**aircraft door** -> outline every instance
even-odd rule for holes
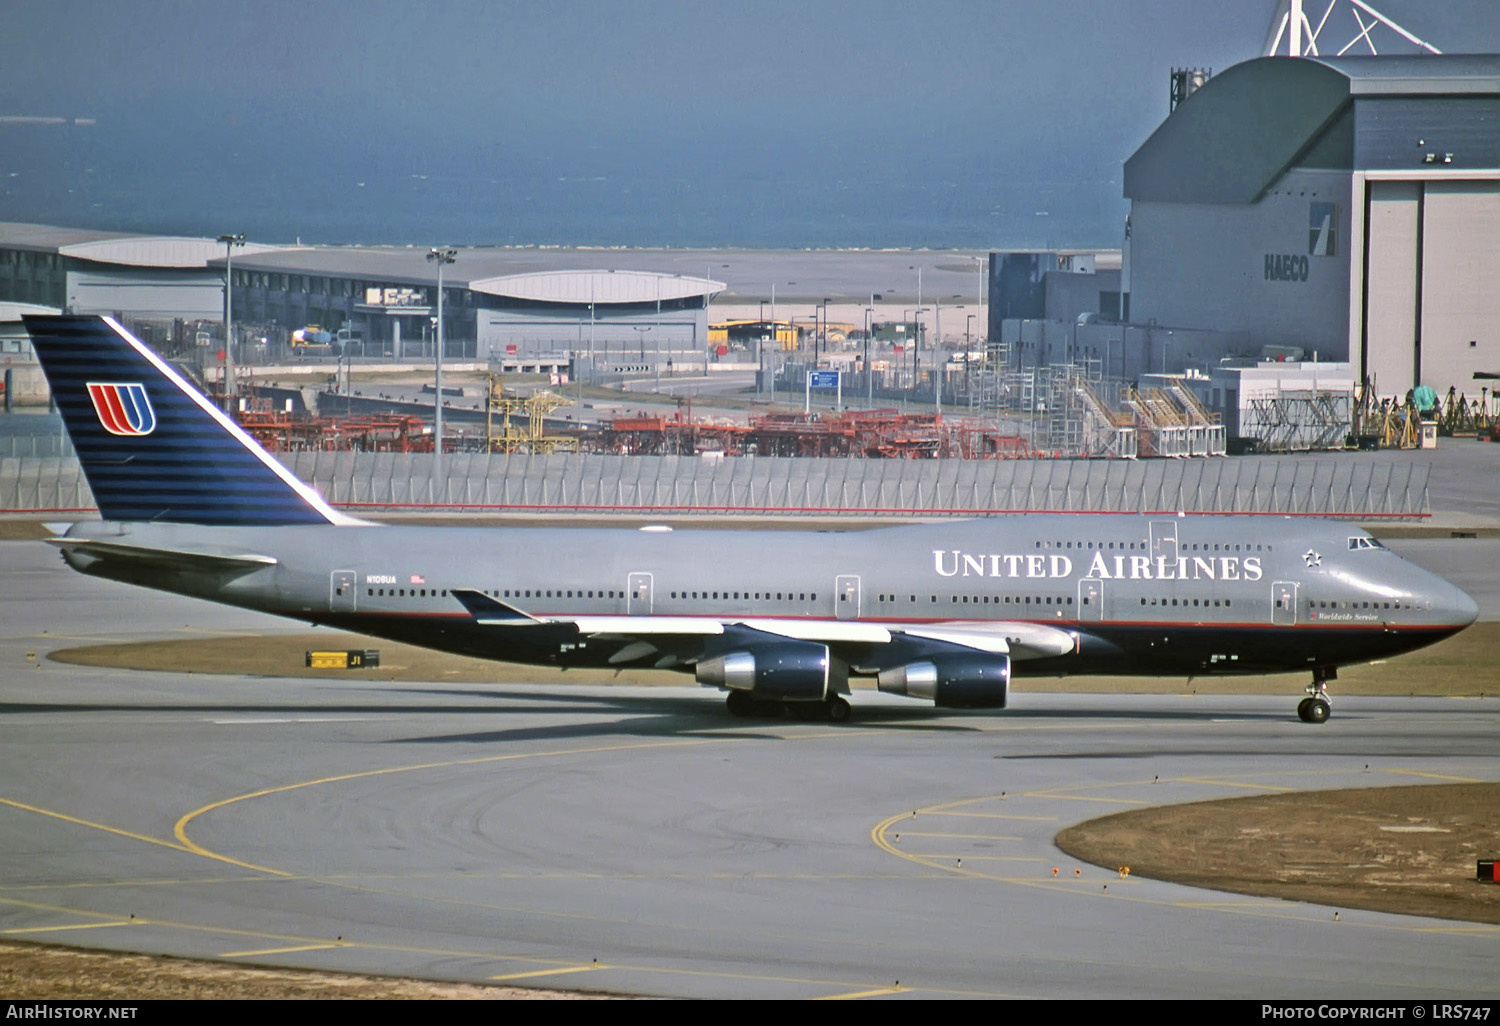
[[[331,572],[329,606],[331,612],[354,612],[356,608],[357,578],[356,572],[351,570],[337,570]]]
[[[1293,626],[1296,622],[1297,582],[1275,581],[1272,586],[1272,621],[1275,626]]]
[[[627,615],[651,615],[653,607],[653,575],[649,572],[633,572],[628,575],[627,592]]]
[[[1096,578],[1084,578],[1079,581],[1079,593],[1078,598],[1079,618],[1081,622],[1101,622],[1103,618],[1103,580]]]
[[[1170,562],[1175,563],[1178,556],[1177,535],[1177,525],[1175,521],[1157,522],[1150,523],[1151,543],[1151,556],[1153,561],[1159,557],[1164,557]]]
[[[840,620],[857,620],[860,614],[860,578],[856,575],[837,575],[835,584],[836,618]]]

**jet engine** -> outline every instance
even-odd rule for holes
[[[1008,655],[976,652],[972,654],[942,654],[881,671],[878,675],[878,689],[884,692],[932,700],[937,707],[1003,709],[1007,702],[1011,660]]]
[[[758,644],[749,649],[731,652],[699,661],[696,668],[696,679],[700,684],[750,692],[758,699],[789,701],[817,701],[827,699],[831,693],[831,662],[827,646],[810,642],[787,641]]]

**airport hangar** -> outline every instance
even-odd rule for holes
[[[444,326],[449,356],[484,360],[493,355],[504,365],[557,364],[593,354],[602,367],[617,370],[640,361],[639,353],[703,352],[708,342],[708,303],[726,286],[709,278],[651,269],[651,253],[476,248],[460,250],[459,259],[444,267]],[[162,321],[161,332],[145,331],[148,342],[164,343],[176,320],[222,321],[226,245],[213,239],[136,235],[0,222],[0,300],[36,304],[73,312],[123,315],[136,322]],[[294,247],[235,245],[232,257],[234,323],[243,330],[284,334],[313,323],[330,330],[347,329],[363,342],[357,355],[430,358],[438,270],[425,249],[409,247]],[[615,266],[599,269],[601,256]]]
[[[1230,67],[1189,95],[1125,164],[1124,191],[1131,207],[1121,275],[1130,325],[1221,333],[1217,353],[1212,337],[1198,336],[1193,347],[1200,364],[1270,346],[1295,347],[1322,360],[1350,360],[1356,381],[1366,380],[1382,395],[1402,395],[1416,384],[1474,392],[1473,373],[1500,371],[1500,96],[1500,55],[1429,55],[1343,58],[1263,58]]]

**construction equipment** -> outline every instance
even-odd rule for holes
[[[501,374],[491,373],[488,377],[486,432],[487,449],[492,452],[546,454],[560,451],[577,452],[578,442],[576,437],[546,434],[545,418],[563,406],[572,405],[572,401],[549,391],[538,391],[524,398],[506,393]],[[521,414],[528,420],[524,431],[511,419]]]
[[[1404,403],[1398,396],[1382,402],[1379,409],[1378,425],[1382,448],[1418,449],[1421,444],[1421,416],[1409,394]]]
[[[1440,435],[1450,436],[1489,434],[1490,418],[1488,412],[1488,388],[1482,388],[1480,399],[1472,400],[1456,391],[1456,387],[1450,386],[1438,417],[1438,430]]]

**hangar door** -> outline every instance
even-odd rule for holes
[[[1463,392],[1478,393],[1474,371],[1500,372],[1500,246],[1500,181],[1429,181],[1424,186],[1422,227],[1421,298],[1421,324],[1418,372],[1422,384],[1432,385],[1442,396],[1451,384]]]
[[[1500,277],[1500,251],[1493,243],[1500,234],[1500,183],[1492,180],[1447,180],[1439,181],[1367,181],[1366,314],[1361,349],[1365,376],[1372,376],[1381,396],[1402,395],[1417,384],[1427,384],[1443,394],[1450,385],[1473,392],[1473,372],[1500,370],[1500,291],[1493,286]]]
[[[1366,250],[1367,299],[1362,354],[1363,374],[1373,379],[1381,395],[1402,394],[1414,387],[1417,328],[1419,221],[1422,183],[1402,181],[1367,181]]]

